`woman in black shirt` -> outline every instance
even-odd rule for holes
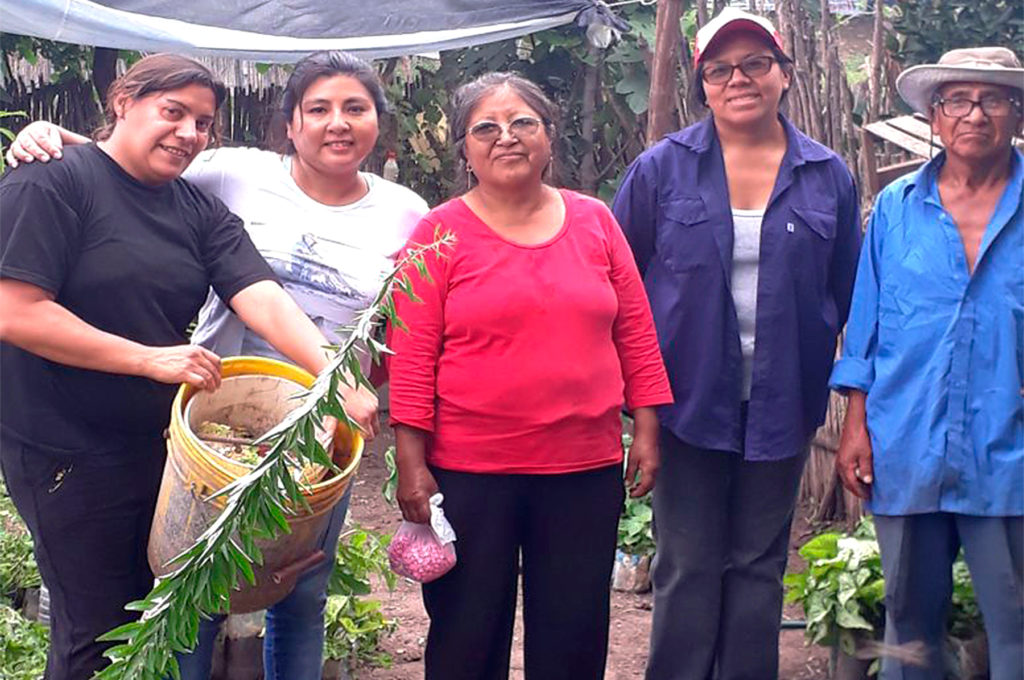
[[[315,374],[326,364],[325,339],[282,288],[247,236],[240,221],[221,202],[179,179],[179,175],[208,143],[225,89],[204,66],[182,56],[156,55],[141,60],[112,85],[107,101],[107,126],[99,131],[97,144],[68,149],[65,163],[28,165],[0,179],[0,369],[0,464],[12,498],[32,533],[40,572],[51,593],[51,647],[46,678],[84,680],[105,664],[97,636],[132,618],[123,605],[147,594],[154,582],[146,560],[146,545],[164,462],[163,432],[177,383],[213,390],[220,384],[220,358],[186,340],[185,331],[212,287],[252,329],[294,361]]]

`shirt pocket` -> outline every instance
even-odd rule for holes
[[[837,228],[837,218],[834,212],[830,213],[815,208],[792,206],[785,225],[785,231],[776,238],[785,244],[786,261],[790,269],[790,276],[804,288],[805,296],[812,291],[820,300],[828,295],[832,254]]]
[[[710,257],[716,254],[707,252],[709,243],[713,248],[708,212],[703,200],[699,197],[682,197],[663,201],[659,205],[659,226],[656,245],[656,249],[662,260],[671,271],[681,273],[707,266],[715,260]]]
[[[830,241],[834,239],[836,234],[837,218],[834,212],[826,212],[813,208],[792,206],[792,212],[796,219],[794,227],[801,226],[803,234],[809,232],[823,240]]]

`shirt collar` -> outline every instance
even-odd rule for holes
[[[937,155],[912,174],[904,189],[903,197],[905,198],[912,191],[916,191],[922,200],[930,200],[939,204],[938,190],[937,185],[938,174],[946,159],[946,153],[944,149]],[[1011,191],[1011,195],[1020,196],[1024,185],[1024,154],[1019,149],[1013,148],[1011,156],[1011,172],[1007,187]]]
[[[827,160],[832,156],[832,152],[799,131],[785,116],[780,113],[779,119],[783,126],[787,139],[787,149],[786,153],[794,166],[802,165],[807,162],[818,162]],[[697,154],[706,153],[714,144],[717,135],[713,118],[710,116],[702,121],[685,129],[667,136],[669,140],[685,147]]]

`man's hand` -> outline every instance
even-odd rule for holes
[[[865,400],[867,396],[862,392],[850,390],[848,407],[836,460],[837,469],[844,487],[860,498],[866,500],[870,499],[873,480],[873,456],[869,433],[866,426]]]

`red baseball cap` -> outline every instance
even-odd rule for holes
[[[733,7],[727,6],[715,17],[701,28],[696,35],[694,47],[694,66],[699,65],[701,59],[715,40],[727,35],[737,32],[749,32],[767,39],[785,54],[781,35],[769,19]]]

